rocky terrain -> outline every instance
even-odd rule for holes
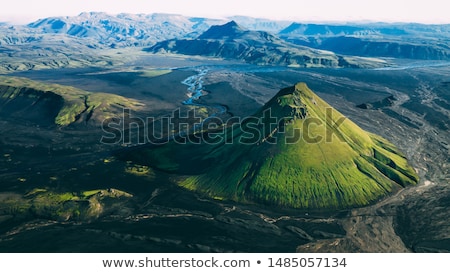
[[[170,52],[183,54],[236,59],[254,64],[325,67],[378,67],[388,65],[388,62],[360,57],[375,57],[406,58],[430,60],[445,60],[449,58],[448,36],[448,25],[394,24],[350,24],[343,25],[305,24],[238,16],[223,19],[199,18],[168,14],[124,14],[112,15],[100,12],[87,12],[77,16],[44,18],[26,25],[12,25],[5,23],[0,24],[0,72],[5,73],[17,71],[60,68],[101,67],[112,65],[116,66],[125,63],[130,54],[134,56],[139,53],[129,53],[134,48],[154,52]],[[224,24],[232,20],[240,25],[240,32],[245,31],[245,37],[236,31],[236,40],[205,36],[198,39],[200,35],[211,27]]]

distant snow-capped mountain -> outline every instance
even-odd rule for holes
[[[39,20],[28,25],[31,29],[39,30],[43,33],[51,33],[66,34],[72,36],[83,38],[93,38],[99,41],[100,44],[111,45],[112,47],[121,46],[136,46],[149,45],[157,42],[163,40],[187,36],[193,32],[206,30],[211,25],[218,22],[217,20],[200,18],[191,18],[179,15],[165,14],[119,14],[115,16],[100,12],[90,12],[71,17],[52,17]]]

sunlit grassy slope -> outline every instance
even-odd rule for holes
[[[103,93],[95,93],[89,92],[69,86],[45,83],[31,80],[26,78],[18,77],[0,76],[0,102],[3,104],[12,103],[16,100],[22,98],[36,100],[32,104],[36,104],[40,101],[58,98],[62,100],[62,105],[54,120],[55,124],[63,126],[68,125],[75,122],[84,115],[92,117],[94,112],[99,121],[113,116],[114,108],[127,107],[125,108],[135,109],[142,105],[137,101],[113,94]],[[57,95],[52,97],[48,94]],[[32,111],[31,104],[30,109]]]
[[[91,220],[99,217],[103,212],[106,205],[112,202],[116,202],[125,201],[134,196],[126,192],[115,189],[99,189],[80,192],[61,192],[55,191],[45,188],[36,188],[27,193],[22,196],[18,195],[5,195],[0,202],[0,213],[5,214],[20,215],[23,217],[29,214],[35,217],[41,217],[47,219],[64,221],[69,220]]]
[[[161,169],[179,173],[190,174],[179,182],[181,186],[215,197],[247,202],[253,202],[297,208],[327,209],[352,207],[366,205],[386,195],[395,189],[416,183],[418,178],[404,156],[387,140],[363,130],[316,95],[302,82],[295,86],[282,90],[253,116],[261,122],[255,126],[250,119],[222,134],[222,140],[215,144],[188,144],[182,145],[171,143],[145,151],[133,157]],[[276,126],[270,127],[266,113],[270,110],[272,116],[282,121]],[[259,136],[251,139],[250,131]]]

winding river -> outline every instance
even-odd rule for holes
[[[208,117],[208,118],[219,115],[227,113],[227,109],[225,106],[217,104],[211,104],[213,105],[198,103],[198,99],[206,94],[203,88],[204,79],[210,69],[202,68],[195,70],[199,73],[189,77],[182,81],[182,84],[189,86],[187,90],[188,99],[182,102],[184,105],[188,105],[202,107],[210,108],[214,109],[213,114]]]

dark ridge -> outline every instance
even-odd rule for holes
[[[45,92],[31,88],[25,87],[20,88],[4,85],[0,85],[0,115],[4,117],[15,118],[15,119],[29,121],[41,125],[47,126],[54,125],[56,116],[58,115],[64,104],[64,99],[60,96],[52,92]]]
[[[356,106],[357,107],[363,109],[371,109],[376,110],[381,108],[388,107],[394,105],[395,101],[397,101],[397,97],[396,99],[394,95],[390,95],[392,96],[387,97],[382,100],[374,102],[363,103]]]

